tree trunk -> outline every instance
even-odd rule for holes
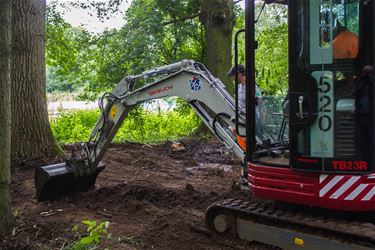
[[[12,20],[13,40],[12,99],[12,135],[11,139],[12,151],[12,159],[29,159],[43,157],[57,153],[57,145],[53,137],[49,122],[46,99],[45,55],[45,16],[46,0],[13,0],[13,16]]]
[[[0,234],[5,235],[9,230],[12,223],[12,215],[10,205],[10,160],[11,128],[11,70],[11,23],[12,17],[11,0],[2,0],[0,3],[0,87],[1,91],[0,106],[0,186]]]
[[[212,74],[223,82],[226,86],[229,93],[234,94],[234,85],[232,79],[226,75],[232,66],[232,36],[235,19],[233,11],[233,7],[234,5],[233,0],[204,0],[201,9],[200,20],[204,27],[205,33],[205,42],[203,46],[204,63]],[[193,136],[199,137],[212,135],[203,122],[197,129]]]
[[[205,30],[205,48],[204,46],[205,63],[208,69],[227,86],[229,92],[233,94],[234,92],[234,86],[233,82],[226,74],[232,66],[232,36],[235,19],[233,11],[233,0],[204,0],[201,13],[200,18]]]

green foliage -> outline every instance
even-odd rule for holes
[[[109,222],[108,221],[104,221],[100,223],[95,222],[97,221],[91,220],[85,220],[81,223],[86,226],[86,233],[82,236],[79,231],[80,227],[81,226],[75,225],[72,229],[72,231],[76,233],[78,240],[74,242],[71,246],[67,247],[66,250],[81,250],[96,249],[98,245],[103,239],[111,237],[110,236],[107,230],[109,226]]]
[[[91,34],[82,29],[74,28],[63,19],[60,13],[56,11],[56,0],[48,4],[46,21],[47,33],[47,47],[46,60],[48,68],[47,83],[49,92],[76,91],[81,90],[81,99],[96,100],[101,93],[111,90],[120,79],[127,75],[137,74],[147,69],[181,60],[187,58],[202,61],[202,47],[204,43],[204,37],[202,26],[198,18],[199,10],[202,4],[202,0],[188,0],[184,1],[166,0],[133,0],[130,6],[125,13],[126,24],[119,30],[107,30],[100,34]],[[256,31],[259,48],[256,53],[257,81],[261,88],[269,94],[284,93],[286,89],[287,65],[287,11],[285,6],[273,4],[265,7],[256,25]],[[111,0],[106,3],[72,2],[66,4],[96,11],[97,16],[104,18],[112,12],[117,9],[122,0]],[[235,11],[237,17],[235,31],[244,27],[244,11],[236,6]],[[240,38],[240,62],[244,63],[244,36]],[[260,12],[263,3],[256,3],[256,17]]]
[[[59,75],[63,75],[67,74],[76,63],[76,56],[78,49],[73,38],[69,32],[73,27],[63,19],[60,13],[56,10],[57,2],[53,1],[47,6],[46,15],[46,64],[50,66],[54,66]]]
[[[95,111],[82,111],[72,112],[68,113],[68,112],[64,113],[58,118],[54,121],[51,122],[51,127],[55,137],[58,142],[71,142],[84,141],[88,140],[91,130],[95,124],[99,116],[99,110]]]
[[[105,19],[109,19],[112,14],[118,12],[119,12],[119,7],[123,2],[127,2],[129,0],[118,0],[96,1],[76,1],[72,0],[72,1],[67,0],[69,1],[64,1],[61,5],[68,8],[71,7],[80,8],[86,10],[91,16],[95,15],[100,21],[104,21]]]
[[[84,85],[88,73],[83,70],[89,61],[83,60],[83,57],[86,53],[86,47],[90,40],[91,36],[88,32],[83,29],[73,27],[62,18],[61,14],[56,10],[57,6],[57,1],[53,1],[48,4],[46,12],[46,54],[47,76],[47,92],[69,92],[76,91]]]
[[[256,52],[256,65],[257,73],[256,80],[261,89],[269,95],[285,95],[287,90],[288,57],[288,29],[287,24],[282,24],[272,28],[263,30],[258,37],[258,42],[259,46]]]
[[[287,90],[288,58],[288,37],[287,14],[287,8],[282,5],[272,4],[265,7],[261,14],[260,13],[263,3],[256,3],[256,17],[260,17],[255,27],[256,33],[256,39],[258,43],[258,48],[256,51],[256,82],[267,95],[284,95]],[[243,33],[239,38],[239,63],[245,63],[245,37]],[[236,22],[235,31],[245,27],[244,18],[244,12],[241,8],[236,8],[237,21]]]
[[[47,66],[54,68],[48,76],[49,91],[57,91],[54,82],[67,80],[83,91],[82,98],[94,100],[102,93],[111,90],[117,82],[127,75],[136,74],[150,68],[167,64],[187,58],[191,59],[200,60],[201,56],[201,38],[200,23],[197,17],[200,0],[179,1],[169,0],[134,0],[125,14],[126,24],[119,30],[108,30],[99,35],[91,34],[82,29],[73,28],[61,18],[61,14],[56,11],[56,2],[52,2],[47,10],[47,49],[46,58]],[[103,17],[105,11],[118,7],[119,0],[111,0],[107,4],[70,3],[71,5],[89,9],[96,9],[98,17]]]
[[[199,10],[203,0],[186,0],[182,1],[168,0],[133,0],[131,5],[124,15],[127,23],[119,30],[107,30],[100,34],[91,34],[83,29],[74,28],[64,20],[56,10],[56,2],[50,2],[47,11],[47,46],[46,61],[48,70],[47,79],[47,88],[49,92],[67,92],[72,91],[81,93],[80,98],[86,100],[97,100],[101,93],[111,90],[124,76],[137,74],[147,69],[167,64],[187,58],[202,61],[202,47],[204,43],[204,36],[202,26],[198,18]],[[256,55],[257,82],[268,95],[285,93],[287,86],[287,35],[286,8],[280,5],[267,5],[259,19],[256,28],[256,34],[259,46]],[[138,109],[134,110],[125,120],[114,141],[125,141],[150,142],[178,138],[188,135],[193,129],[197,127],[200,121],[186,103],[180,103],[175,111],[168,113],[153,113]],[[65,113],[51,125],[57,140],[64,143],[69,142],[86,141],[99,115],[99,111],[81,111],[73,113]],[[122,0],[110,0],[107,7],[101,4],[95,5],[75,3],[83,8],[97,8],[98,16],[103,16],[107,10],[114,10]],[[235,31],[244,27],[244,11],[236,6],[235,11],[237,17]],[[244,63],[245,59],[244,47],[244,35],[240,40],[240,63]],[[255,12],[260,13],[262,4],[257,4]]]
[[[190,108],[186,109],[184,113],[176,112],[178,111],[162,112],[155,113],[138,108],[130,113],[125,119],[114,140],[116,142],[132,141],[133,142],[155,142],[167,140],[171,140],[185,137],[200,124],[200,120]],[[99,111],[79,111],[71,113],[65,113],[50,124],[57,141],[61,143],[70,143],[74,142],[87,141],[90,133],[96,122],[99,116]]]
[[[272,140],[272,142],[278,142],[278,135],[282,122],[283,117],[277,114],[283,114],[283,107],[282,105],[284,100],[284,96],[264,96],[262,99],[261,105],[259,109],[263,121],[264,131],[264,135]],[[285,135],[288,133],[287,131],[283,134]]]
[[[48,94],[49,93],[71,93],[76,90],[75,86],[68,80],[61,77],[60,73],[57,73],[58,69],[57,67],[47,67],[46,71],[47,83],[46,85]]]
[[[112,31],[110,36],[106,33],[98,37],[95,44],[102,55],[100,65],[96,65],[96,81],[92,81],[95,85],[88,85],[85,89],[85,93],[98,93],[99,91],[110,90],[122,78],[126,75],[137,74],[145,70],[177,61],[187,58],[192,59],[200,59],[200,49],[199,22],[195,20],[179,21],[185,15],[189,14],[188,9],[190,8],[189,1],[176,1],[170,0],[166,1],[152,0],[134,0],[125,14],[126,24],[118,31]],[[95,86],[102,86],[101,89]]]

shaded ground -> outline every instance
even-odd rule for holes
[[[60,161],[56,159],[47,162],[14,164],[12,168],[12,206],[18,217],[17,226],[10,236],[3,240],[0,249],[61,249],[74,239],[74,234],[71,230],[73,226],[86,219],[110,222],[111,238],[105,241],[103,245],[115,249],[231,249],[217,243],[198,229],[204,227],[204,211],[213,202],[226,198],[250,199],[249,194],[238,189],[234,182],[238,180],[238,163],[218,141],[185,141],[178,145],[168,142],[163,144],[149,145],[129,143],[111,146],[104,158],[107,167],[98,178],[96,189],[87,192],[63,198],[56,201],[39,203],[35,201],[33,178],[35,166]]]

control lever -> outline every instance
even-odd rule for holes
[[[298,99],[299,107],[299,115],[300,119],[303,119],[303,104],[304,98],[303,96],[299,96],[299,101]]]

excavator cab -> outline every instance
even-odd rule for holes
[[[375,188],[374,115],[374,93],[373,82],[374,60],[374,2],[369,0],[300,0],[298,1],[277,1],[288,5],[289,49],[288,110],[287,114],[289,134],[288,155],[277,157],[248,152],[247,156],[250,187],[260,196],[276,200],[342,210],[375,210]],[[246,28],[247,36],[247,48],[254,48],[255,41],[251,24]],[[254,74],[253,68],[256,63],[251,58],[253,52],[248,51],[248,75]],[[254,143],[252,136],[255,129],[255,124],[248,124],[247,131],[249,141]],[[248,1],[247,24],[251,23],[251,1]],[[251,110],[255,110],[251,94],[247,103]],[[254,79],[248,79],[250,86],[254,86]],[[247,120],[253,120],[250,113]],[[250,143],[249,149],[253,148]]]
[[[292,71],[290,77],[290,139],[291,165],[293,169],[312,172],[349,174],[358,173],[373,173],[374,157],[373,138],[373,91],[371,73],[366,68],[373,67],[373,36],[372,1],[348,0],[335,0],[333,1],[298,1],[291,11],[297,12],[289,22],[296,23],[295,31],[291,35],[291,67]],[[298,10],[308,9],[309,18],[298,16]],[[310,42],[302,45],[302,41]]]

